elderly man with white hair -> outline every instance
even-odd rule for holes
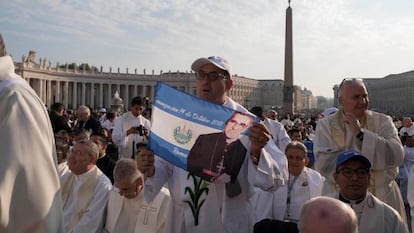
[[[398,173],[398,168],[402,163],[404,159],[403,147],[399,138],[398,132],[393,123],[391,117],[384,114],[368,110],[369,102],[368,93],[363,81],[358,79],[344,79],[340,85],[338,91],[338,101],[341,106],[340,110],[334,114],[328,117],[319,120],[316,130],[314,141],[315,162],[314,167],[318,171],[326,178],[323,190],[323,194],[335,192],[335,182],[332,176],[335,170],[335,163],[338,154],[347,150],[353,149],[364,155],[372,163],[369,191],[381,200],[396,209],[404,219],[406,219],[404,206],[398,185],[395,180]]]
[[[92,116],[89,107],[83,105],[79,107],[78,107],[77,111],[78,123],[77,128],[83,128],[87,130],[92,134],[100,134],[102,130],[102,128],[101,124],[97,119]]]
[[[77,142],[72,149],[67,162],[68,169],[63,172],[60,178],[62,187],[62,195],[64,218],[64,228],[66,233],[84,233],[82,232],[98,233],[102,232],[104,224],[106,206],[109,192],[112,187],[111,182],[96,165],[99,154],[98,147],[94,142],[87,140]]]
[[[152,202],[148,203],[145,201],[143,189],[143,178],[142,173],[138,170],[137,165],[135,160],[127,158],[117,161],[114,171],[114,188],[110,193],[108,203],[108,208],[105,228],[105,232],[116,233],[114,232],[133,233],[137,232],[142,233],[159,233],[164,231],[170,203],[170,198],[168,190],[166,188],[162,188],[161,190]]]

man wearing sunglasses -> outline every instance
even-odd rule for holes
[[[370,173],[371,164],[368,159],[357,151],[353,150],[349,150],[338,155],[336,162],[336,170],[333,176],[336,183],[339,187],[339,192],[329,195],[347,203],[348,203],[355,212],[357,216],[359,224],[359,233],[404,233],[408,232],[407,226],[397,211],[377,198],[369,191]]]
[[[404,157],[403,148],[396,129],[390,117],[384,114],[368,110],[369,99],[367,90],[363,81],[359,79],[344,79],[340,85],[338,91],[338,101],[341,107],[336,113],[322,119],[318,123],[314,139],[315,169],[321,173],[326,179],[324,185],[323,194],[334,192],[334,181],[331,175],[335,170],[335,162],[338,154],[346,150],[352,149],[361,152],[372,163],[370,189],[375,196],[389,205],[398,211],[404,220],[406,219],[404,206],[398,185],[395,180],[398,173],[398,167],[402,164]]]
[[[248,131],[249,132],[246,153],[240,156],[245,156],[236,180],[235,185],[231,187],[223,183],[199,183],[190,173],[167,162],[157,157],[154,164],[154,154],[147,150],[138,154],[138,168],[145,174],[146,178],[144,185],[145,196],[147,201],[152,199],[164,184],[168,183],[172,200],[171,210],[166,232],[175,233],[222,233],[233,232],[244,233],[253,232],[254,218],[252,209],[249,200],[253,194],[253,184],[265,190],[274,190],[282,185],[287,177],[287,162],[285,156],[277,147],[271,138],[269,130],[261,123],[253,122]],[[200,58],[194,61],[191,67],[196,74],[197,90],[197,97],[244,113],[248,112],[245,108],[227,96],[227,92],[233,87],[230,64],[224,59],[216,56],[205,58]]]

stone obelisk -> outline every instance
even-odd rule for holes
[[[294,91],[293,84],[293,57],[292,34],[292,9],[290,6],[290,0],[288,1],[289,5],[286,11],[286,23],[285,46],[285,55],[284,78],[284,110],[285,114],[294,114],[293,103],[293,89]]]

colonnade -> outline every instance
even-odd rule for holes
[[[97,81],[93,81],[87,80],[83,81],[61,80],[53,79],[55,80],[25,77],[25,79],[36,92],[45,104],[48,106],[56,102],[61,102],[67,109],[75,109],[81,105],[87,105],[94,109],[103,108],[101,107],[109,108],[112,103],[112,99],[117,91],[120,97],[123,101],[124,105],[127,107],[131,99],[136,96],[146,97],[153,99],[154,95],[155,83],[139,84],[105,83]]]

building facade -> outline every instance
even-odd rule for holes
[[[380,78],[364,78],[362,79],[366,86],[369,96],[369,108],[381,112],[391,115],[399,116],[408,115],[414,115],[414,71],[410,71],[398,74],[393,74]],[[339,106],[337,99],[338,95],[338,90],[339,84],[333,87],[335,100],[335,107]]]
[[[117,92],[127,108],[131,99],[136,96],[144,97],[151,102],[154,98],[156,84],[159,81],[163,82],[189,94],[196,95],[196,81],[194,73],[190,72],[170,72],[155,74],[154,70],[149,74],[144,70],[142,74],[138,74],[136,68],[132,74],[127,69],[123,73],[119,68],[114,72],[111,67],[108,72],[104,72],[102,67],[99,68],[93,67],[86,69],[85,65],[79,68],[77,66],[61,65],[52,66],[50,62],[46,63],[46,59],[39,59],[38,64],[34,60],[34,51],[28,58],[22,57],[22,61],[15,63],[17,73],[23,77],[32,87],[47,106],[51,106],[54,102],[62,102],[67,109],[75,109],[81,105],[86,105],[95,110],[104,107],[109,109],[113,97]],[[249,109],[254,106],[261,106],[265,109],[273,109],[283,112],[283,91],[284,81],[279,79],[269,80],[257,80],[237,75],[232,77],[233,81],[233,86],[228,95],[236,101]],[[313,98],[310,91],[307,98]],[[299,109],[307,108],[302,105]]]

